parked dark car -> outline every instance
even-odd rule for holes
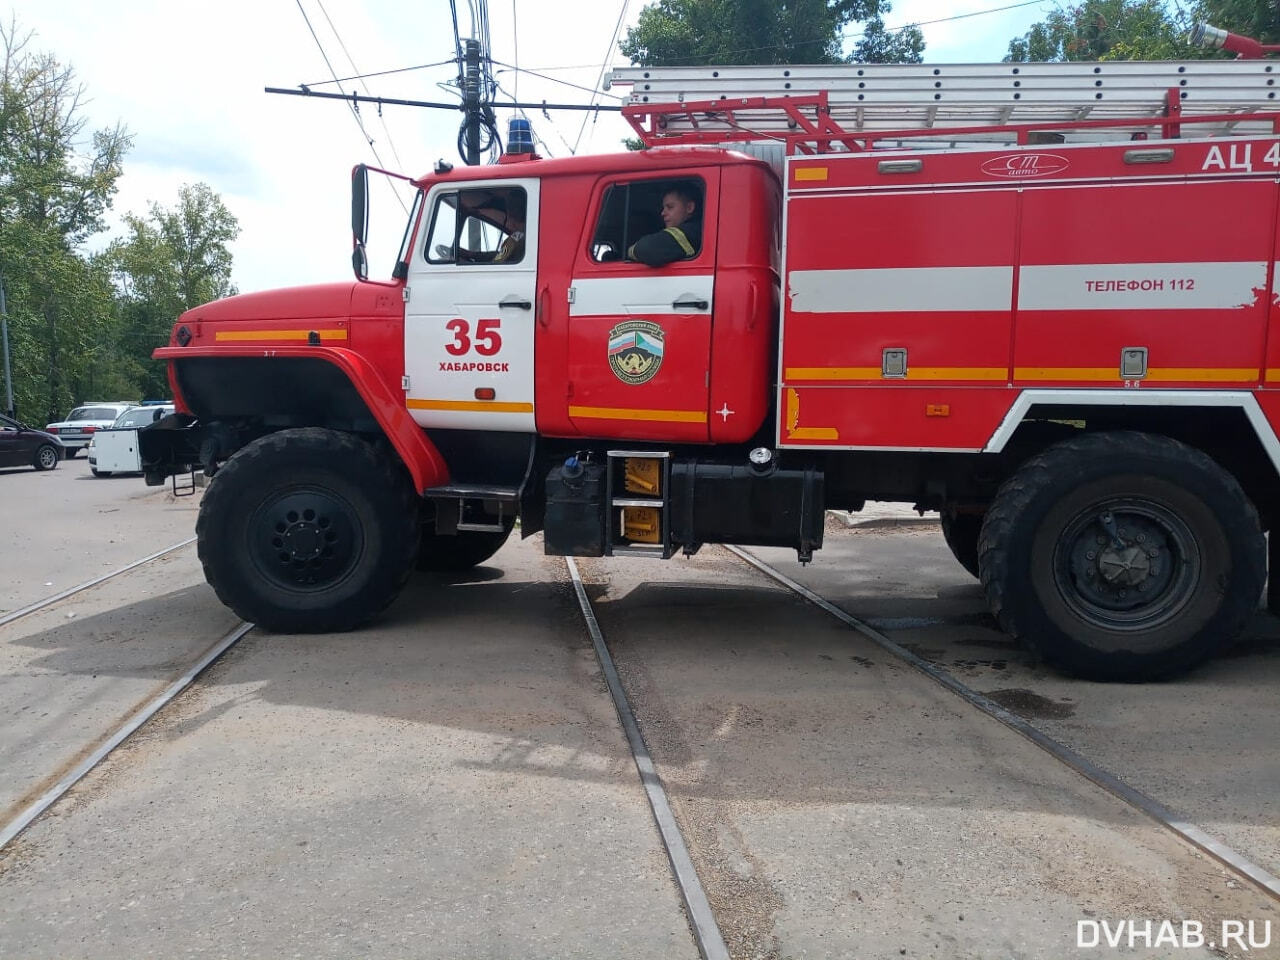
[[[65,455],[65,447],[58,437],[44,431],[35,429],[0,414],[0,467],[31,466],[38,470],[50,470],[55,468]]]

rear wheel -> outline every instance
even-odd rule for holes
[[[33,467],[39,471],[48,471],[56,468],[60,458],[59,450],[51,444],[42,444],[35,452],[33,458]]]
[[[221,601],[243,618],[277,632],[322,632],[348,630],[376,616],[396,597],[408,578],[418,543],[417,503],[409,479],[400,466],[350,434],[318,428],[290,429],[262,437],[237,452],[215,475],[204,496],[197,524],[198,547],[205,574]]]
[[[979,570],[978,544],[983,518],[983,514],[963,513],[956,513],[944,509],[940,515],[942,532],[947,545],[958,562],[975,578],[980,577]]]
[[[507,518],[504,522],[504,530],[500,532],[472,531],[462,531],[454,535],[442,535],[423,529],[416,565],[419,570],[438,572],[458,572],[470,569],[489,559],[505,544],[514,526],[514,518]]]
[[[1154,679],[1182,671],[1227,647],[1238,635],[1258,602],[1265,578],[1265,546],[1256,511],[1235,479],[1201,452],[1169,438],[1138,433],[1099,433],[1066,441],[1029,460],[1003,485],[986,516],[979,542],[983,583],[992,609],[1002,627],[1055,664],[1084,677],[1108,680]]]

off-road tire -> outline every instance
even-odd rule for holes
[[[59,449],[51,444],[43,444],[34,451],[32,462],[34,469],[38,471],[46,471],[56,469],[60,460]]]
[[[370,620],[388,606],[407,582],[418,547],[418,501],[402,465],[350,434],[320,428],[284,429],[254,441],[234,454],[208,483],[197,522],[198,552],[207,579],[222,602],[241,617],[271,631],[299,633],[345,631]]]
[[[980,578],[978,544],[984,515],[969,513],[951,513],[944,509],[941,513],[940,520],[943,537],[948,547],[957,561],[975,578]]]
[[[979,541],[981,576],[991,610],[1002,627],[1052,664],[1088,679],[1133,681],[1163,678],[1182,672],[1231,645],[1257,606],[1265,578],[1266,550],[1257,512],[1236,480],[1205,454],[1171,438],[1135,432],[1110,432],[1086,435],[1062,442],[1029,459],[1000,489],[985,518]],[[1122,577],[1140,578],[1116,581],[1100,574],[1118,570],[1114,559],[1122,548],[1127,551]],[[1119,544],[1104,531],[1109,521],[1120,534]],[[1152,593],[1138,596],[1138,584]]]
[[[504,532],[462,531],[454,535],[440,535],[429,529],[423,529],[416,564],[418,570],[437,572],[461,572],[472,568],[489,559],[505,544],[514,526],[514,518],[509,518],[504,522]]]

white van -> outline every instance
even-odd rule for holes
[[[173,404],[151,404],[132,407],[119,415],[110,428],[97,430],[90,441],[87,449],[89,464],[94,477],[110,476],[116,473],[138,473],[142,470],[138,445],[138,431],[167,415],[176,412]]]

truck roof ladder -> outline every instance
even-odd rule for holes
[[[1045,134],[1061,140],[1139,139],[1151,135],[1163,137],[1280,134],[1280,61],[1256,60],[1139,61],[981,64],[862,64],[805,66],[639,67],[616,69],[606,77],[606,87],[630,86],[622,113],[647,145],[712,144],[753,141],[782,141],[793,154],[911,145],[894,142],[924,137],[931,141],[1028,143]]]

